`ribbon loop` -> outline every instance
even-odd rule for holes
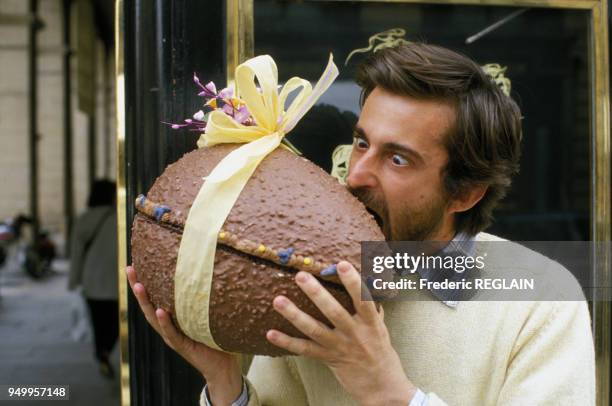
[[[305,115],[324,92],[329,88],[338,75],[338,71],[337,68],[333,62],[333,56],[330,55],[326,68],[312,91],[308,94],[306,98],[295,107],[295,111],[291,116],[287,115],[287,119],[282,128],[284,133],[290,132],[304,115]],[[294,107],[293,104],[290,109]]]
[[[271,132],[276,132],[276,121],[280,113],[277,88],[278,86],[278,76],[276,64],[270,56],[266,55],[262,55],[251,59],[242,64],[237,67],[235,76],[237,93],[247,106],[257,125]],[[255,77],[258,81],[261,89],[258,89],[255,83]]]
[[[231,117],[221,111],[211,111],[208,117],[206,130],[206,134],[201,136],[197,144],[199,148],[211,146],[222,143],[244,143],[251,142],[267,134],[265,130],[259,127],[251,126],[245,126],[237,122]]]
[[[281,91],[279,99],[280,99],[280,106],[284,109],[287,98],[292,92],[300,88],[302,88],[293,100],[293,101],[281,118],[280,128],[283,128],[288,116],[292,117],[296,110],[301,104],[307,95],[311,94],[312,90],[312,87],[309,81],[297,77],[293,77],[286,82]]]

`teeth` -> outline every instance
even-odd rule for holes
[[[372,215],[379,226],[380,227],[382,228],[383,224],[381,216],[376,212],[370,208],[366,206],[366,210]]]

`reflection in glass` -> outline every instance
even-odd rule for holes
[[[466,54],[481,64],[496,63],[507,67],[506,74],[512,82],[512,96],[518,101],[524,116],[523,154],[520,173],[515,179],[513,187],[496,212],[496,221],[489,231],[514,240],[589,240],[590,164],[589,66],[588,61],[588,11],[553,9],[522,9],[506,7],[349,2],[292,2],[273,0],[254,0],[255,54],[271,54],[277,62],[281,81],[287,80],[289,75],[297,75],[316,82],[329,53],[333,53],[340,72],[338,80],[288,138],[310,159],[329,171],[331,164],[331,154],[335,145],[351,143],[352,129],[359,113],[359,89],[352,80],[354,68],[367,54],[355,53],[346,67],[343,62],[354,49],[367,47],[370,36],[395,28],[405,29],[407,40],[417,40],[442,45]],[[504,23],[467,45],[465,41],[499,21]]]

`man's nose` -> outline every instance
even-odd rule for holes
[[[349,169],[349,173],[346,179],[347,184],[350,188],[355,189],[362,187],[377,187],[378,181],[375,171],[375,166],[374,157],[367,153],[359,157],[353,157]]]

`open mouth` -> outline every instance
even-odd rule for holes
[[[366,210],[373,216],[376,222],[381,230],[383,229],[383,221],[381,216],[375,211],[369,207],[366,206]]]

